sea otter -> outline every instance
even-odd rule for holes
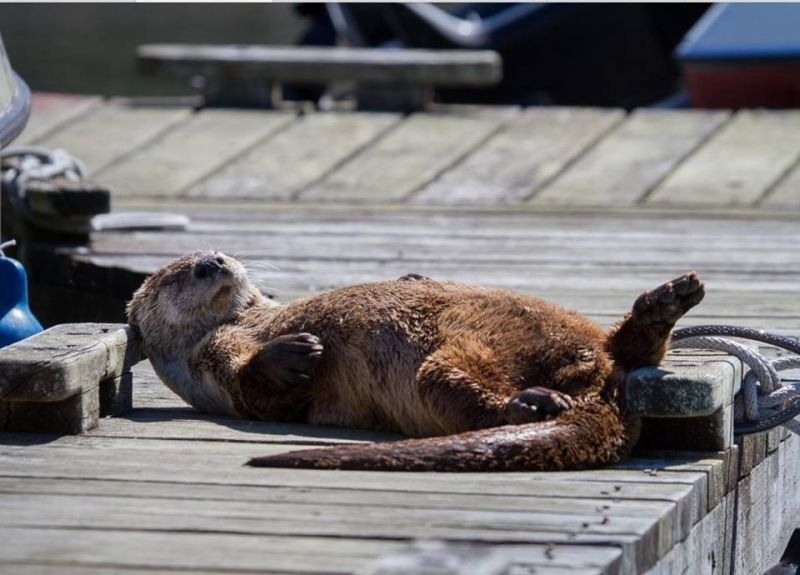
[[[254,459],[249,464],[263,466],[356,469],[465,471],[578,469],[613,463],[626,455],[638,437],[638,421],[624,412],[622,388],[627,373],[641,366],[658,364],[665,354],[674,323],[704,297],[704,286],[693,271],[639,296],[630,313],[608,332],[581,315],[536,298],[507,291],[436,281],[412,273],[397,280],[344,287],[282,306],[267,299],[249,282],[243,265],[218,251],[189,253],[147,277],[128,305],[129,322],[140,331],[145,352],[161,379],[188,403],[201,411],[269,421],[294,421],[399,432],[419,439],[308,450]]]

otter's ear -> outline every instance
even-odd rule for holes
[[[138,316],[138,312],[141,306],[141,303],[135,294],[133,299],[127,303],[126,308],[127,317],[129,325],[138,328],[139,326]]]

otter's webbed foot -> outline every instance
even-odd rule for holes
[[[427,280],[431,280],[431,278],[420,274],[414,273],[409,273],[400,277],[397,281],[414,281]]]
[[[509,423],[516,425],[540,421],[549,416],[555,416],[566,410],[571,409],[574,405],[574,400],[569,395],[544,387],[530,387],[519,392],[506,406],[506,418]]]
[[[318,337],[308,333],[299,333],[280,336],[268,342],[257,355],[254,359],[255,363],[252,367],[274,383],[284,386],[291,386],[309,382],[314,368],[322,357],[323,347]]]
[[[704,298],[704,285],[695,272],[690,272],[655,289],[641,294],[634,304],[632,312],[633,316],[640,324],[645,325],[663,324],[671,327],[690,309],[699,303]]]

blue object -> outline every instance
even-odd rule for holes
[[[704,14],[676,49],[677,58],[684,62],[760,60],[770,61],[800,58],[800,4],[748,3],[716,4]]]
[[[42,331],[42,326],[32,313],[28,304],[28,298],[27,277],[23,266],[16,260],[0,255],[0,347],[6,346]]]

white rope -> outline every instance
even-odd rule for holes
[[[84,178],[86,171],[82,162],[62,149],[49,150],[44,148],[30,146],[6,149],[0,152],[0,158],[20,157],[18,166],[8,169],[3,178],[8,182],[15,180],[20,184],[32,179],[45,180],[60,176],[76,182]]]
[[[19,158],[17,164],[12,167],[6,166],[3,170],[2,183],[16,212],[29,221],[51,230],[73,232],[75,224],[65,225],[59,218],[53,217],[44,218],[33,213],[25,200],[26,192],[26,183],[31,180],[48,180],[59,177],[75,182],[80,182],[85,176],[86,171],[83,163],[62,149],[49,150],[45,148],[30,146],[10,148],[0,151],[0,159]]]
[[[742,381],[740,393],[736,397],[734,403],[734,421],[739,422],[749,421],[757,422],[780,414],[790,401],[800,399],[800,383],[783,382],[778,372],[800,367],[800,356],[796,355],[770,360],[753,348],[733,340],[713,335],[703,335],[703,331],[711,334],[720,332],[719,326],[700,326],[686,329],[692,336],[673,340],[671,344],[672,349],[687,348],[710,349],[727,353],[740,359],[749,369]],[[754,336],[753,331],[725,326],[721,326],[724,332],[732,336],[759,340],[776,338],[760,331]],[[794,432],[800,434],[800,421],[793,419],[783,424]],[[767,342],[778,347],[784,347],[773,342]]]

